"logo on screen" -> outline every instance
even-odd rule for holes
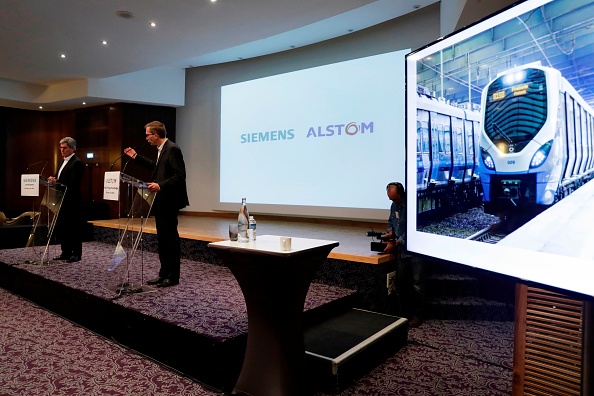
[[[307,134],[306,138],[315,137],[320,137],[343,136],[343,135],[352,136],[359,134],[374,133],[374,122],[372,121],[368,123],[361,123],[351,122],[347,124],[331,124],[324,127],[320,126],[316,127],[310,127]]]
[[[117,182],[117,179],[113,178],[106,178],[105,181],[106,184],[112,184]]]
[[[277,130],[273,131],[261,132],[245,133],[240,136],[241,143],[254,143],[285,140],[290,140],[294,138],[294,129],[286,129],[284,130]]]

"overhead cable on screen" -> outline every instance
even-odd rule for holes
[[[552,63],[550,61],[543,50],[539,44],[537,39],[535,38],[530,29],[526,24],[520,17],[516,17],[524,26],[532,38],[534,42],[542,54],[542,55],[546,60],[551,68],[552,67],[553,67]]]
[[[572,54],[574,50],[573,46],[574,42],[574,40],[572,37],[572,47],[570,52],[566,51],[562,48],[561,47],[557,41],[556,36],[551,30],[546,20],[543,7],[541,7],[541,13],[544,24],[547,28],[549,32],[549,34],[555,44],[555,45],[563,54],[568,56]]]

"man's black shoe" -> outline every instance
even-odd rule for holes
[[[163,279],[163,280],[156,284],[157,287],[165,287],[174,286],[179,284],[179,281],[174,281],[168,278]]]
[[[81,256],[74,255],[72,256],[68,259],[68,262],[77,262],[81,260]]]
[[[162,279],[161,277],[156,277],[156,278],[148,280],[147,283],[147,284],[152,285],[154,285],[159,283],[163,280]]]
[[[69,256],[60,255],[52,258],[56,261],[69,260],[70,257]]]

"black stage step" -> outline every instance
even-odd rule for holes
[[[304,336],[307,364],[312,381],[319,387],[332,392],[338,392],[344,389],[389,357],[394,355],[407,342],[408,330],[408,319],[359,309],[353,309],[344,313],[336,315],[305,329]]]

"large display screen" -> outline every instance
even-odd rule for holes
[[[381,219],[386,218],[386,207],[390,205],[383,188],[389,181],[405,179],[404,57],[410,49],[351,60],[224,86],[221,90],[220,178],[220,203],[236,203],[246,196],[252,208],[259,209],[259,204],[326,208],[322,213],[329,214],[340,207],[347,216],[374,218],[373,210],[379,211]],[[344,211],[346,207],[369,212]]]
[[[592,109],[594,101],[594,3],[586,0],[527,0],[407,55],[406,68],[408,247],[410,251],[480,268],[594,297],[594,227],[590,224],[594,218],[594,114]]]

